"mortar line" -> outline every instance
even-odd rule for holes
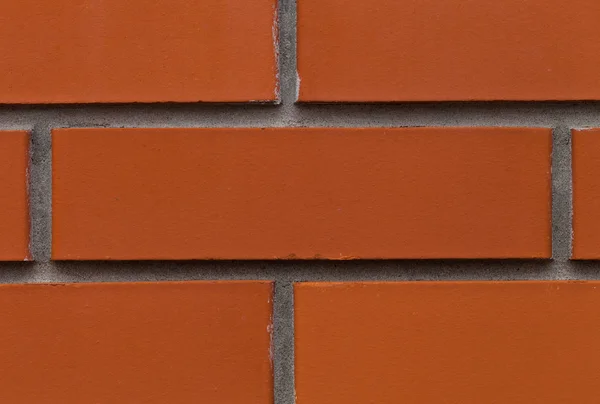
[[[540,280],[555,279],[555,266],[560,265],[577,266],[582,271],[580,279],[600,279],[600,271],[585,273],[584,269],[600,268],[600,264],[571,262],[566,259],[552,261],[548,260],[480,260],[367,260],[345,261],[308,260],[304,261],[84,261],[21,263],[0,262],[0,283],[8,283],[17,273],[25,281],[43,265],[52,265],[54,272],[51,281],[61,282],[140,281],[254,279],[285,281],[362,281],[467,280]],[[45,279],[28,279],[37,282]]]
[[[289,75],[295,76],[295,62],[283,50],[283,43],[291,41],[286,37],[295,33],[288,27],[281,29],[281,94],[283,102],[280,106],[224,105],[184,104],[165,105],[159,104],[110,106],[104,105],[83,105],[11,108],[0,105],[0,129],[29,129],[33,126],[42,125],[49,128],[63,127],[261,127],[303,126],[312,127],[391,127],[438,126],[486,126],[565,127],[600,127],[600,103],[571,104],[489,103],[445,104],[421,104],[305,105],[294,104],[296,78]],[[282,18],[291,18],[284,14]]]
[[[33,260],[39,262],[45,262],[50,259],[51,241],[51,200],[52,196],[51,181],[52,172],[51,151],[51,139],[49,127],[39,124],[34,126],[30,133],[29,195],[30,223],[30,252]]]
[[[600,281],[600,262],[594,261],[586,262],[565,260],[534,262],[524,262],[482,260],[463,262],[448,261],[440,262],[383,261],[305,262],[191,262],[154,261],[146,263],[132,262],[95,262],[85,261],[68,263],[60,262],[12,263],[0,263],[0,284],[21,283],[137,282],[240,280],[268,280],[286,283],[309,281],[316,282],[386,282],[441,281],[552,281],[557,280]],[[285,390],[284,386],[293,386],[293,380],[284,378],[277,381],[280,391],[287,391],[285,397],[292,397],[292,389]],[[275,362],[289,365],[290,361],[280,356],[278,348],[274,345]],[[274,311],[274,322],[279,321],[284,312]],[[273,344],[279,344],[276,330]],[[283,374],[293,375],[293,367]]]
[[[275,280],[273,322],[274,398],[274,404],[295,404],[294,357],[294,324],[293,313],[294,309],[293,294],[293,283],[288,280],[281,280],[277,274],[273,274]],[[286,126],[294,126],[296,122],[296,82],[297,78],[296,69],[296,46],[297,42],[296,31],[297,27],[296,0],[278,0],[279,32],[279,70],[281,103],[278,108],[279,117],[275,121],[277,125]]]
[[[560,125],[553,130],[552,143],[552,246],[553,256],[555,260],[559,260],[565,262],[569,261],[571,249],[572,221],[572,195],[571,140],[570,129],[564,125]],[[562,279],[568,279],[572,277],[569,265],[557,266],[557,278]]]
[[[293,290],[293,283],[289,281],[276,281],[274,292],[273,333],[274,375],[274,404],[294,404],[295,400],[294,367],[294,313]]]
[[[295,121],[296,111],[296,105],[294,104],[296,100],[297,64],[296,52],[297,48],[297,27],[296,0],[278,0],[279,30],[279,70],[281,103],[278,108],[279,121],[282,125],[289,126],[293,126]]]

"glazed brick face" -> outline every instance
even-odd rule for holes
[[[572,130],[572,149],[573,155],[572,159],[573,181],[573,238],[572,259],[600,259],[600,129],[591,129],[587,130]]]
[[[40,404],[101,403],[128,404],[133,403],[164,404],[213,403],[236,404],[273,404],[272,366],[270,357],[271,347],[272,284],[267,282],[168,282],[164,283],[18,285],[0,285],[0,358],[0,401],[4,403],[36,403]]]
[[[152,0],[58,0],[52,1],[20,0],[1,2],[0,7],[0,51],[3,56],[0,65],[0,103],[57,103],[184,102],[227,102],[272,101],[277,97],[276,0]]]
[[[28,151],[29,147],[29,137],[26,131],[0,131],[0,261],[21,261],[29,259],[29,228],[28,187],[27,173],[29,161]]]
[[[550,217],[550,129],[513,128],[327,129],[321,128],[299,129],[220,129],[62,129],[53,131],[53,220],[52,255],[55,260],[146,259],[243,259],[472,258],[549,258],[551,254]]]
[[[444,282],[295,284],[295,376],[297,404],[356,404],[369,402],[385,404],[460,403],[466,404],[493,403],[529,404],[534,402],[553,404],[574,402],[588,404],[597,403],[597,387],[600,382],[598,367],[600,348],[597,342],[600,335],[600,283],[536,282]]]
[[[600,100],[600,47],[598,21],[600,17],[600,3],[596,0],[502,0],[455,1],[441,0],[385,0],[375,1],[353,0],[298,0],[298,70],[300,82],[299,100],[309,102],[366,102],[480,100]]]

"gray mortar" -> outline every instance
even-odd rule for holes
[[[282,0],[279,7],[280,29],[280,55],[281,105],[143,104],[111,105],[21,106],[0,106],[0,129],[27,129],[32,131],[30,179],[31,214],[32,218],[31,248],[35,263],[0,263],[0,283],[142,281],[238,279],[267,279],[276,281],[274,305],[274,360],[276,404],[294,404],[293,292],[292,281],[341,281],[364,280],[376,281],[427,280],[519,280],[600,279],[599,265],[591,262],[572,262],[568,260],[571,246],[571,187],[570,128],[600,127],[600,102],[533,103],[529,102],[418,103],[355,105],[294,105],[296,97],[296,16],[294,0]],[[229,127],[338,126],[342,127],[405,126],[517,126],[553,128],[553,260],[523,261],[518,260],[384,261],[264,261],[56,262],[49,261],[51,241],[51,150],[50,129],[57,127],[95,127]]]

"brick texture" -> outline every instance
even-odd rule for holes
[[[311,258],[340,259],[371,258],[547,258],[551,256],[550,217],[550,129],[503,128],[338,129],[255,129],[72,129],[53,131],[53,258],[58,260],[91,259],[236,259]]]
[[[573,155],[572,159],[573,167],[573,238],[572,259],[600,259],[600,129],[590,129],[588,130],[576,130],[572,131],[573,142],[572,143]]]
[[[40,404],[101,403],[127,404],[134,403],[177,403],[272,404],[272,368],[270,356],[272,285],[268,282],[173,282],[168,283],[16,285],[0,285],[0,358],[0,401],[4,403],[36,403]]]
[[[521,404],[540,403],[555,404],[571,402],[590,404],[597,402],[597,387],[600,382],[598,363],[600,359],[600,282],[491,282],[419,282],[395,283],[297,284],[295,288],[295,351],[297,404],[349,404],[370,402],[383,404],[462,403],[506,403]]]
[[[600,373],[600,0],[0,0],[0,404],[597,404]]]
[[[28,148],[29,139],[27,131],[0,131],[0,257],[0,261],[21,261],[29,259],[29,228],[28,187],[27,173],[29,161]]]
[[[0,103],[78,103],[123,102],[211,102],[274,101],[277,91],[276,32],[276,0],[204,0],[200,1],[178,0],[60,0],[48,2],[34,0],[2,1],[0,5],[0,51],[2,55],[0,66]]]
[[[600,3],[596,0],[502,0],[457,1],[439,0],[383,0],[375,1],[353,0],[298,0],[298,66],[301,101],[340,102],[440,101],[453,100],[600,100],[600,47],[598,21],[600,17]]]

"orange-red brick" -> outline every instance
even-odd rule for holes
[[[53,131],[53,258],[58,260],[95,259],[233,259],[314,258],[337,259],[370,258],[547,258],[551,256],[550,217],[550,168],[551,134],[549,129],[513,128],[378,128],[363,129],[336,128],[206,129],[62,129]]]
[[[577,259],[600,259],[600,129],[591,129],[587,130],[572,130],[573,208],[573,239],[572,258]]]
[[[169,282],[165,283],[24,285],[0,285],[0,359],[0,403],[70,404],[93,403],[129,404],[133,403],[160,404],[218,403],[231,404],[246,403],[273,404],[273,385],[271,351],[272,284],[268,282]]]
[[[0,103],[90,103],[113,102],[220,102],[275,101],[277,84],[276,31],[276,0],[200,0],[56,0],[50,1],[21,0],[1,2],[0,7]]]
[[[300,101],[366,102],[473,100],[600,100],[600,72],[597,67],[600,63],[600,2],[596,0],[488,0],[466,1],[431,0],[298,0],[298,68],[300,80]]]
[[[411,282],[407,283],[367,283],[301,284],[295,286],[295,375],[297,404],[360,404],[368,402],[382,404],[460,403],[465,404],[498,403],[527,404],[533,403],[558,404],[569,403],[596,404],[598,395],[600,351],[600,282]]]
[[[29,141],[28,133],[24,131],[0,131],[0,257],[0,261],[21,261],[29,259],[29,219],[28,196],[28,186],[27,173],[29,161],[28,147]]]

